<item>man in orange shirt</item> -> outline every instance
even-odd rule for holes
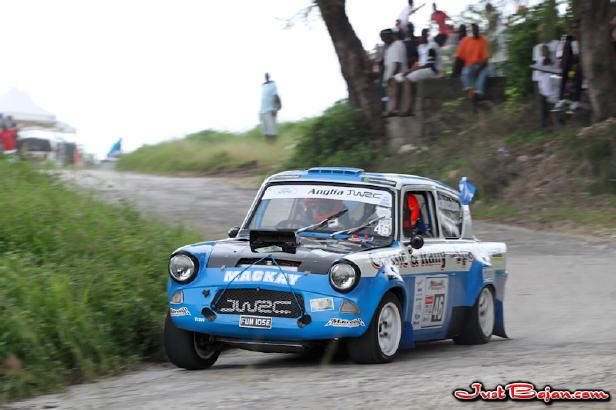
[[[478,24],[472,23],[472,36],[464,38],[459,45],[456,53],[456,57],[464,61],[464,65],[461,75],[465,91],[468,97],[473,100],[483,98],[485,89],[485,85],[488,74],[487,66],[488,58],[488,42],[486,38],[480,35]]]

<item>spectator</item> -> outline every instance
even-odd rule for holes
[[[0,126],[1,130],[7,130],[11,129],[16,128],[16,124],[13,120],[12,116],[8,115],[0,115]]]
[[[404,115],[414,115],[414,106],[416,82],[437,78],[442,68],[441,63],[440,49],[437,43],[429,40],[429,29],[423,29],[421,35],[419,42],[418,51],[419,58],[417,67],[406,70],[403,74],[399,74],[395,76],[396,80],[400,82],[406,80],[410,82],[409,93],[409,109]]]
[[[386,48],[384,54],[384,64],[383,85],[388,87],[389,108],[383,115],[387,117],[395,115],[399,115],[401,87],[400,83],[396,82],[393,77],[397,74],[406,71],[406,49],[403,42],[395,39],[394,32],[390,29],[386,29],[381,31],[380,35],[382,40],[385,44]]]
[[[423,4],[415,9],[413,6],[414,0],[409,0],[408,5],[404,7],[395,23],[395,30],[399,32],[407,30],[409,21],[409,17],[425,5]]]
[[[448,28],[446,22],[449,18],[447,14],[442,11],[437,9],[436,3],[433,3],[433,12],[431,16],[431,21],[435,22],[438,26],[438,35],[434,37],[434,41],[438,44],[439,47],[443,47],[447,40],[449,35],[448,32]]]
[[[461,24],[458,29],[457,32],[457,45],[459,45],[464,38],[467,37],[467,28],[465,24]]]
[[[578,108],[581,95],[583,76],[581,64],[580,49],[578,38],[579,38],[579,26],[577,21],[572,22],[572,35],[563,36],[561,40],[561,44],[557,52],[557,56],[560,60],[560,66],[562,70],[559,100],[553,109],[558,110],[563,109],[565,105],[569,105],[568,113],[571,113]],[[572,102],[568,104],[566,97],[570,98]]]
[[[417,40],[414,34],[414,26],[412,22],[407,25],[406,37],[403,42],[405,46],[406,50],[407,62],[407,66],[410,68],[414,66],[418,60],[419,56],[418,57],[417,44]]]
[[[452,77],[456,78],[460,77],[462,69],[464,65],[464,61],[456,56],[453,63],[452,73]],[[458,47],[462,40],[467,37],[467,29],[465,24],[461,24],[457,31],[456,46]]]
[[[262,86],[260,117],[261,124],[263,133],[267,142],[272,143],[276,142],[277,136],[277,130],[276,121],[277,113],[281,108],[281,100],[279,96],[275,82],[270,79],[269,73],[265,73],[265,81]]]
[[[554,106],[558,99],[559,93],[559,78],[550,72],[549,68],[556,68],[556,65],[551,56],[550,47],[546,44],[541,44],[541,58],[538,62],[540,68],[546,69],[545,71],[538,69],[534,70],[533,75],[537,82],[537,88],[539,97],[540,115],[540,124],[542,128],[546,127],[550,118],[550,114]],[[554,123],[553,119],[551,122]]]
[[[486,70],[488,59],[488,42],[485,37],[480,35],[478,24],[472,23],[472,36],[463,38],[456,52],[456,57],[464,61],[464,65],[461,73],[463,85],[468,98],[473,101],[483,98],[485,93],[485,85],[488,74],[488,70]]]

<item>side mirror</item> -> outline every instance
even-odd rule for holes
[[[418,249],[422,248],[424,244],[424,240],[422,236],[420,235],[414,235],[411,239],[409,243],[412,248],[414,249]]]
[[[241,227],[233,227],[228,230],[228,237],[231,238],[235,238],[239,232],[240,228]]]

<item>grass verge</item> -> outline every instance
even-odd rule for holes
[[[245,171],[266,173],[275,171],[293,155],[297,140],[301,132],[304,122],[279,124],[279,139],[273,144],[266,143],[257,128],[242,134],[238,134],[208,130],[189,135],[185,138],[169,141],[154,145],[144,146],[131,153],[122,156],[115,167],[120,170],[159,174],[210,174],[220,172]]]
[[[166,256],[179,245],[199,240],[197,236],[180,228],[172,228],[141,216],[129,206],[112,206],[73,191],[52,177],[35,171],[21,163],[12,164],[0,159],[0,326],[0,402],[57,389],[66,384],[90,380],[96,376],[114,373],[131,367],[140,359],[162,357],[161,332],[165,308]]]

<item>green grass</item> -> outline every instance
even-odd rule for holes
[[[473,218],[518,225],[539,229],[544,227],[561,228],[563,223],[582,232],[596,232],[600,230],[613,232],[616,228],[616,195],[602,195],[594,197],[583,203],[576,202],[575,206],[571,205],[571,201],[567,201],[562,198],[556,198],[551,206],[529,208],[529,204],[516,204],[498,200],[485,203],[479,203],[473,207]]]
[[[162,358],[161,339],[162,322],[165,310],[166,256],[180,245],[197,241],[199,236],[179,228],[172,228],[141,216],[129,206],[111,206],[67,188],[53,177],[35,171],[20,162],[12,164],[0,158],[0,402],[57,389],[65,384],[86,381],[101,375],[115,373],[131,367],[142,358]],[[20,366],[8,366],[7,360],[16,359]]]
[[[189,135],[185,138],[169,141],[154,145],[142,147],[131,153],[125,155],[117,162],[117,169],[121,170],[160,174],[177,174],[181,173],[200,174],[246,170],[252,172],[257,170],[263,173],[276,171],[292,156],[303,122],[279,124],[279,137],[276,143],[272,144],[266,143],[257,128],[242,134],[237,134],[208,130]]]

